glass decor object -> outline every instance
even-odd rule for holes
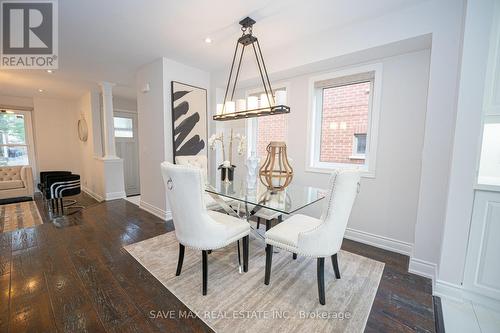
[[[259,171],[259,176],[261,181],[269,190],[278,191],[285,189],[290,183],[293,177],[293,170],[288,160],[287,153],[287,148],[285,142],[271,141],[267,147],[267,156],[265,161]]]
[[[257,184],[257,177],[259,169],[259,159],[256,154],[255,152],[252,152],[247,160],[247,180],[246,178],[248,188],[251,189],[255,189]]]
[[[279,114],[290,113],[290,107],[286,105],[286,94],[280,93],[275,95],[271,86],[269,78],[262,54],[258,39],[253,34],[252,29],[256,21],[247,17],[239,22],[243,33],[237,42],[233,57],[223,103],[217,105],[217,112],[212,118],[217,121],[223,121],[256,117]],[[264,91],[257,104],[256,97],[250,97],[246,100],[234,100],[236,87],[241,67],[244,52],[247,46],[251,46],[251,52],[253,51],[256,61]],[[235,63],[238,56],[238,64]]]

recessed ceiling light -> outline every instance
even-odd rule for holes
[[[40,93],[43,93],[45,91],[42,89],[38,89],[39,94]]]
[[[53,74],[51,73],[54,73],[54,71],[50,69],[46,70],[47,72],[47,73]]]
[[[209,44],[212,43],[212,39],[208,37],[205,38],[205,43]]]

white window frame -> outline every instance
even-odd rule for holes
[[[0,107],[3,110],[11,111],[16,114],[23,114],[25,121],[25,146],[27,146],[28,158],[28,167],[30,165],[34,183],[32,184],[34,185],[38,182],[37,171],[37,161],[35,155],[35,150],[36,150],[34,138],[33,125],[34,127],[32,113],[31,109],[24,109],[24,110],[6,107]],[[24,145],[19,145],[13,144],[13,146],[22,146]],[[39,191],[38,190],[35,185],[35,191]]]
[[[245,127],[247,142],[247,158],[250,157],[251,152],[256,152],[257,136],[257,132],[258,128],[257,123],[259,117],[252,118],[246,119],[245,123]],[[287,94],[287,102],[290,106],[289,100],[290,96],[290,82],[278,82],[273,84],[273,91],[282,90],[286,90]],[[245,98],[247,99],[249,96],[257,94],[264,93],[262,85],[261,87],[252,88],[245,91]],[[286,141],[288,141],[288,130],[286,133]]]
[[[481,122],[480,139],[478,143],[476,159],[476,173],[474,183],[474,189],[500,192],[500,186],[486,182],[486,183],[480,180],[480,173],[481,159],[484,135],[484,130],[485,124],[492,123],[496,123],[500,122],[500,103],[498,103],[498,97],[496,88],[500,83],[499,77],[500,71],[498,56],[500,53],[500,43],[497,42],[500,36],[500,19],[496,18],[490,37],[490,48],[488,56],[488,61],[485,79],[485,83],[483,101],[483,108],[481,116]]]
[[[376,172],[376,160],[378,140],[378,135],[382,81],[382,73],[383,67],[381,63],[376,63],[344,69],[315,76],[310,78],[309,83],[308,133],[307,148],[307,154],[305,170],[308,172],[323,173],[330,173],[334,170],[341,169],[360,169],[362,177],[375,178]],[[364,165],[342,163],[320,162],[321,143],[322,99],[322,88],[320,89],[315,87],[315,82],[328,80],[365,73],[367,72],[374,72],[374,77],[370,94],[368,118],[366,152]]]

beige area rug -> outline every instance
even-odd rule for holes
[[[363,332],[383,271],[384,263],[344,251],[339,252],[339,262],[342,279],[336,281],[330,259],[325,261],[326,306],[320,306],[318,299],[316,272],[316,259],[303,257],[293,260],[291,253],[282,250],[278,253],[274,253],[270,286],[264,286],[265,246],[262,240],[251,235],[250,248],[249,271],[243,274],[238,273],[236,244],[212,252],[208,257],[208,294],[202,297],[202,283],[201,252],[186,248],[185,257],[181,276],[175,277],[178,254],[178,244],[173,231],[144,241],[126,246],[125,249],[149,271],[193,312],[173,314],[179,317],[196,314],[217,332]],[[167,312],[172,309],[149,309]],[[153,316],[161,313],[151,312]]]
[[[24,201],[26,202],[12,203],[13,204],[0,205],[0,232],[7,232],[19,229],[31,227],[42,224],[43,222],[36,205],[34,201]]]

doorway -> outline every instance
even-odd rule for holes
[[[116,110],[114,113],[114,130],[116,150],[117,156],[123,159],[125,192],[127,196],[134,196],[140,194],[140,182],[139,169],[138,148],[137,113],[132,111]]]

